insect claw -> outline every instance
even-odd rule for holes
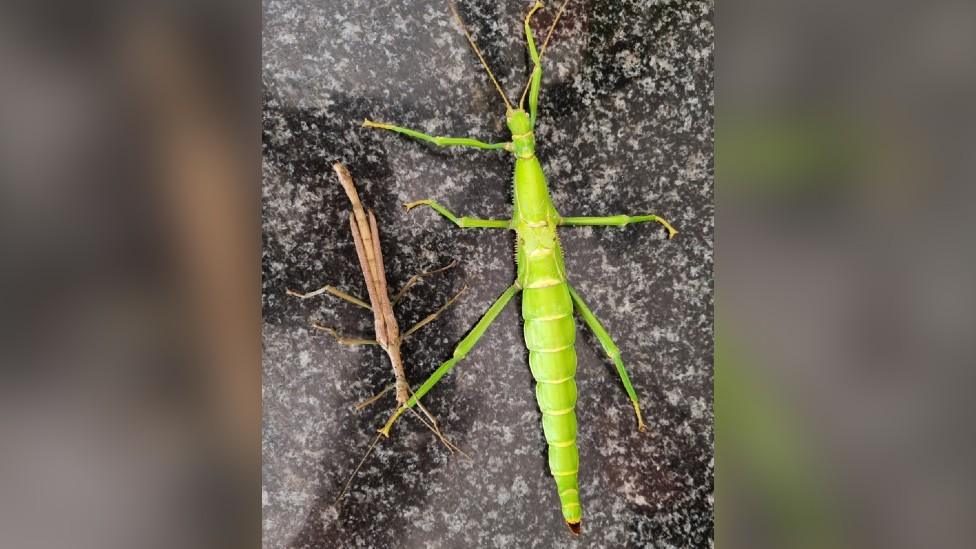
[[[389,438],[389,433],[393,425],[396,421],[408,408],[405,406],[401,405],[393,414],[384,426],[383,428],[377,431],[385,437]]]
[[[636,401],[632,401],[633,407],[634,407],[638,422],[638,432],[646,432],[646,425],[642,417],[639,405]]]
[[[405,210],[409,211],[418,206],[422,205],[426,205],[432,202],[428,199],[406,203],[404,204]]]
[[[679,232],[671,226],[667,221],[662,218],[656,219],[665,227],[668,232],[668,239],[675,237],[673,236]]]

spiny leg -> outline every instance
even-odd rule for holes
[[[459,343],[454,350],[452,358],[441,364],[417,390],[411,398],[403,405],[398,408],[380,431],[385,436],[389,436],[389,432],[396,420],[408,409],[413,407],[458,361],[462,360],[484,334],[487,329],[508,303],[520,289],[517,284],[513,284],[491,305],[485,314],[472,329]]]
[[[639,431],[644,431],[646,426],[643,420],[638,402],[638,398],[627,373],[622,360],[620,351],[606,330],[576,291],[571,286],[569,290],[574,303],[581,316],[596,336],[607,354],[614,361],[617,371],[632,402],[637,418]]]
[[[673,228],[667,221],[656,215],[640,215],[636,216],[622,215],[615,216],[595,217],[561,217],[559,223],[561,225],[580,226],[580,225],[603,226],[623,226],[631,223],[635,223],[652,221],[660,223],[667,229],[669,239],[679,232]]]
[[[311,292],[303,293],[290,289],[286,289],[286,294],[295,297],[302,299],[308,299],[320,295],[324,293],[328,293],[361,307],[371,309],[370,305],[362,300],[357,298],[330,285],[327,285]]]
[[[359,338],[351,338],[345,337],[340,334],[332,327],[313,322],[312,328],[330,333],[336,340],[339,344],[351,346],[358,345],[376,345],[379,343],[375,340]]]
[[[363,125],[365,127],[384,129],[409,136],[418,139],[429,142],[441,147],[448,146],[457,146],[489,150],[509,149],[511,144],[506,142],[490,144],[471,138],[461,138],[453,137],[433,136],[417,131],[389,124],[375,122],[365,119]]]
[[[509,220],[496,220],[475,218],[464,216],[459,217],[442,206],[437,202],[431,199],[424,199],[404,204],[408,211],[418,206],[424,205],[430,207],[452,222],[459,227],[464,228],[497,228],[508,229],[512,228],[512,222]]]
[[[436,274],[443,272],[457,266],[458,260],[454,258],[448,265],[429,271],[419,273],[412,276],[410,278],[404,286],[400,289],[392,300],[392,304],[395,305],[405,296],[406,292],[424,278]]]
[[[459,291],[437,310],[426,317],[407,330],[401,337],[401,340],[404,340],[421,328],[432,322],[441,314],[456,302],[460,297],[468,288],[467,284],[465,284],[460,291]]]

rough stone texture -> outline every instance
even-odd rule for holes
[[[514,278],[513,235],[500,230],[459,229],[427,209],[406,213],[401,203],[431,196],[459,214],[495,218],[510,216],[512,159],[508,153],[439,148],[359,125],[365,116],[439,134],[506,141],[502,103],[453,22],[445,2],[265,0],[264,11],[264,183],[263,194],[264,542],[266,547],[713,547],[712,276],[713,212],[713,2],[572,1],[545,56],[537,148],[557,207],[563,215],[662,214],[681,232],[670,242],[660,225],[560,229],[570,278],[620,346],[652,429],[638,434],[628,399],[612,365],[581,320],[577,339],[583,536],[573,541],[563,522],[551,477],[516,304],[507,308],[472,353],[424,398],[447,435],[474,459],[453,458],[415,418],[407,415],[371,456],[339,506],[332,502],[394,404],[391,396],[360,413],[351,408],[393,380],[388,360],[378,347],[347,348],[308,328],[312,319],[336,326],[349,335],[372,334],[369,312],[328,296],[306,302],[285,296],[285,289],[332,284],[366,297],[346,219],[349,205],[329,166],[337,159],[349,165],[365,204],[377,211],[390,286],[398,289],[411,274],[461,259],[460,266],[419,285],[397,309],[403,330],[436,308],[467,281],[472,288],[459,303],[403,347],[407,374],[416,385],[428,375]],[[529,70],[520,21],[530,3],[468,0],[459,8],[509,95],[518,95]],[[538,14],[535,29],[543,35],[555,10],[553,5]]]

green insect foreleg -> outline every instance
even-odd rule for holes
[[[667,221],[656,215],[641,215],[637,216],[621,215],[616,216],[594,217],[562,217],[559,221],[560,225],[580,226],[580,225],[603,226],[623,226],[631,223],[635,223],[653,221],[660,223],[668,230],[668,238],[672,238],[678,231],[673,228]]]
[[[425,395],[455,364],[465,357],[483,335],[487,329],[519,290],[518,285],[513,284],[491,305],[486,313],[478,322],[465,338],[456,346],[452,358],[440,365],[431,375],[416,391],[408,401],[397,409],[385,425],[379,432],[385,436],[389,436],[389,432],[395,422],[401,414],[418,403],[419,399]]]
[[[647,427],[643,420],[638,402],[638,398],[627,373],[622,360],[620,351],[606,330],[590,309],[575,290],[570,286],[569,291],[573,301],[581,316],[594,333],[609,357],[613,360],[618,373],[631,400],[638,420],[638,429],[643,432]]]
[[[530,23],[531,18],[537,10],[544,7],[542,3],[537,1],[528,13],[524,21],[524,25],[528,50],[533,64],[533,71],[520,99],[519,105],[522,109],[527,94],[529,98],[529,105],[530,121],[533,129],[537,118],[539,93],[541,86],[542,71],[541,58],[545,51],[549,41],[558,22],[569,2],[565,0],[559,8],[542,45],[541,50],[537,50],[531,30]]]
[[[460,228],[499,228],[508,229],[512,228],[511,220],[496,220],[475,218],[464,216],[458,217],[435,201],[431,199],[425,199],[404,204],[408,211],[422,205],[430,207],[451,221]]]
[[[365,119],[363,125],[365,127],[384,129],[409,136],[418,139],[429,142],[441,147],[448,146],[457,146],[490,150],[507,149],[512,145],[509,143],[497,143],[491,144],[470,138],[465,138],[434,136],[417,131],[389,124],[375,122]]]
[[[541,57],[536,47],[530,25],[530,19],[535,12],[543,7],[542,3],[537,1],[527,14],[524,21],[524,27],[529,53],[534,65],[530,80],[529,91],[529,110],[531,124],[534,128],[537,117],[538,103],[542,74]]]

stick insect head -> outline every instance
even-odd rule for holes
[[[516,137],[532,132],[532,126],[529,114],[522,108],[509,110],[506,115],[506,122],[513,136]]]
[[[524,109],[510,109],[506,115],[506,121],[512,135],[511,150],[518,158],[528,158],[534,155],[535,145],[533,126],[530,116]]]

